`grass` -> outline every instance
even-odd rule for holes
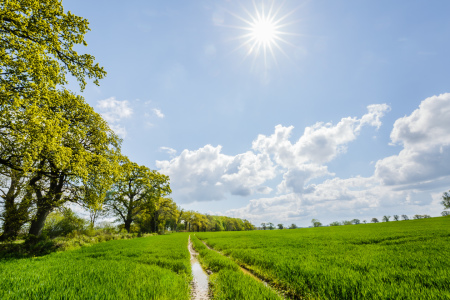
[[[239,264],[244,265],[262,277],[283,289],[293,298],[320,299],[450,299],[450,261],[447,256],[450,251],[450,217],[373,224],[288,230],[241,232],[197,233],[198,237],[204,240],[211,246],[227,255]]]
[[[215,273],[210,276],[211,290],[213,295],[213,299],[218,300],[232,300],[236,299],[249,300],[276,299],[282,299],[278,294],[260,282],[248,275],[244,274],[236,263],[213,250],[208,249],[195,235],[191,235],[191,240],[196,250],[200,255],[199,260],[203,266]]]
[[[0,260],[0,299],[189,299],[191,275],[186,233],[158,236],[128,240],[116,240],[102,243],[72,251],[59,252],[37,258],[7,259]]]

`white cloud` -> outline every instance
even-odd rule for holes
[[[98,108],[102,111],[101,113],[103,117],[107,122],[114,123],[118,122],[123,119],[130,117],[133,113],[133,111],[129,104],[128,100],[120,101],[114,97],[110,97],[110,98],[103,100],[98,101]]]
[[[361,119],[353,118],[343,118],[337,125],[318,123],[305,129],[304,133],[296,143],[291,143],[290,138],[293,126],[287,127],[276,125],[274,134],[269,136],[259,135],[252,145],[252,150],[232,156],[221,153],[221,146],[214,147],[209,145],[194,151],[185,150],[178,156],[170,160],[162,161],[157,161],[156,165],[164,173],[170,176],[173,189],[184,202],[216,200],[224,199],[227,194],[245,196],[256,194],[270,194],[273,189],[265,185],[267,181],[273,179],[279,174],[283,174],[283,181],[277,186],[278,193],[288,193],[305,194],[314,192],[314,186],[309,184],[310,179],[333,175],[323,163],[331,160],[340,153],[345,151],[346,144],[355,139],[363,125],[380,126],[380,118],[389,108],[386,104],[368,106],[368,112]]]
[[[154,108],[153,111],[155,115],[159,118],[164,118],[165,116],[160,109],[158,109]]]
[[[413,183],[420,185],[426,182],[450,175],[450,93],[430,97],[422,101],[419,107],[411,115],[398,119],[395,123],[391,135],[392,143],[403,145],[403,148],[398,155],[391,156],[380,160],[376,164],[376,169],[375,174],[385,185],[406,185],[409,189]]]
[[[98,107],[102,116],[109,124],[112,130],[117,134],[122,137],[126,137],[127,133],[125,127],[119,124],[120,121],[126,118],[128,118],[133,114],[133,110],[130,106],[129,102],[127,100],[121,101],[118,100],[114,97],[110,97],[110,98],[98,101],[97,107]]]
[[[159,149],[162,151],[167,152],[170,156],[174,156],[177,152],[175,149],[168,147],[160,147]]]
[[[226,194],[241,195],[245,196],[259,191],[258,187],[266,181],[275,177],[275,168],[267,155],[248,152],[234,156],[231,156],[221,153],[222,147],[220,146],[215,147],[207,145],[202,148],[193,151],[185,150],[178,156],[169,161],[157,161],[156,165],[161,172],[170,176],[173,188],[182,199],[183,202],[218,200],[224,199]]]

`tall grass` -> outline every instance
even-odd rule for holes
[[[419,220],[374,224],[287,230],[243,232],[199,233],[197,235],[211,246],[232,257],[235,261],[248,267],[261,276],[286,290],[295,298],[318,299],[450,299],[450,261],[447,256],[450,251],[450,218],[434,218]]]
[[[213,295],[213,299],[218,300],[232,300],[236,299],[249,300],[282,299],[278,294],[260,282],[248,275],[244,274],[236,263],[213,250],[208,249],[195,235],[191,235],[191,240],[196,250],[200,254],[199,259],[203,266],[215,273],[210,276],[211,288]]]
[[[187,234],[175,234],[173,235],[158,236],[128,240],[116,240],[102,243],[72,251],[60,252],[37,258],[12,259],[0,261],[0,299],[189,299],[191,277],[189,255],[187,248]]]

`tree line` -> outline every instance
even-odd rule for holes
[[[131,161],[121,153],[121,140],[98,113],[80,96],[66,88],[69,78],[75,78],[83,92],[88,80],[99,86],[99,80],[106,76],[106,71],[95,61],[95,57],[89,54],[79,54],[73,47],[88,46],[83,36],[90,30],[88,20],[64,11],[61,1],[49,0],[12,0],[0,2],[0,179],[2,233],[0,239],[5,240],[15,239],[26,223],[29,227],[28,234],[40,236],[48,215],[53,211],[70,203],[77,203],[89,210],[92,225],[104,213],[111,214],[123,223],[124,228],[130,233],[133,224],[138,224],[140,228],[153,232],[170,221],[175,229],[178,225],[182,215],[180,210],[169,196],[171,192],[168,176]],[[202,218],[193,218],[186,223],[198,229],[216,227],[215,221],[207,222]],[[217,228],[243,228],[221,221]]]

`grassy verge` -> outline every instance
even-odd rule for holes
[[[260,282],[248,275],[244,274],[236,263],[213,250],[208,249],[195,235],[191,235],[191,240],[195,249],[200,253],[199,259],[200,263],[215,273],[210,276],[211,287],[214,299],[220,300],[231,299],[259,300],[260,299],[282,299],[280,296]]]
[[[128,240],[116,240],[81,248],[77,250],[53,253],[49,255],[35,258],[13,259],[6,259],[0,260],[0,299],[179,299],[190,299],[190,286],[191,276],[186,234],[174,234],[172,235],[158,236]]]
[[[240,232],[198,233],[199,238],[204,239],[211,246],[227,255],[240,264],[244,265],[262,277],[271,281],[297,298],[314,299],[450,299],[450,262],[447,255],[450,251],[450,217],[374,224],[287,230]]]

